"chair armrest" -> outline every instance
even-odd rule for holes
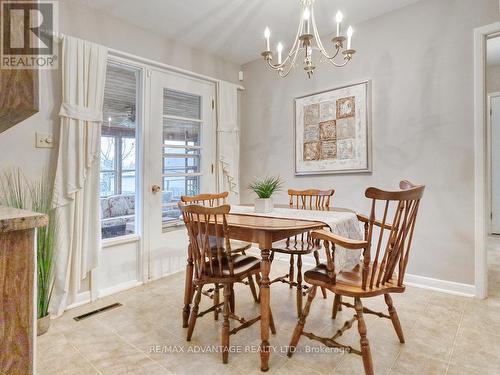
[[[357,214],[357,216],[358,220],[362,222],[367,223],[369,222],[369,218],[366,216],[361,214]],[[392,229],[392,225],[388,223],[385,223],[384,225],[384,229],[388,229],[390,230]],[[378,220],[375,220],[374,223],[376,226],[381,227],[382,227],[382,222]]]
[[[315,230],[311,232],[311,237],[315,239],[321,239],[319,240],[329,241],[335,244],[344,248],[353,250],[362,249],[366,248],[367,244],[367,241],[355,240],[349,239],[332,233],[332,232],[325,230]]]

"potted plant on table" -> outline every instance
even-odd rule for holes
[[[19,170],[4,173],[0,185],[0,204],[11,207],[22,209],[28,209],[40,213],[46,214],[49,218],[49,222],[47,226],[38,228],[36,240],[37,262],[37,335],[44,334],[49,329],[50,323],[50,316],[48,310],[52,290],[53,282],[54,253],[57,231],[57,219],[54,211],[52,207],[52,185],[49,181],[49,178],[44,174],[42,178],[35,182],[31,182],[26,179]]]
[[[255,199],[255,213],[262,213],[271,212],[273,209],[273,204],[272,197],[273,193],[281,190],[283,183],[279,176],[275,177],[268,177],[261,179],[256,180],[250,184],[249,188],[257,194],[258,198]]]

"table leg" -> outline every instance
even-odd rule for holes
[[[183,313],[183,328],[188,327],[188,321],[190,313],[190,305],[192,301],[193,293],[193,261],[191,257],[192,256],[188,256],[186,267],[185,282],[184,304]]]
[[[260,349],[261,363],[261,370],[266,372],[269,368],[269,341],[270,319],[270,290],[269,285],[270,281],[269,277],[270,269],[270,251],[267,249],[262,249],[261,254],[262,258],[261,263],[261,272],[262,278],[260,284],[260,297],[261,319],[261,345]]]

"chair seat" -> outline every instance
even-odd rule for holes
[[[306,241],[299,240],[289,239],[287,244],[287,240],[283,240],[272,244],[273,246],[272,251],[279,253],[290,254],[308,254],[314,251],[320,250],[322,245],[312,244]]]
[[[231,248],[232,253],[235,253],[244,251],[249,250],[252,246],[252,244],[251,243],[235,240],[230,240]]]
[[[246,277],[249,275],[256,273],[260,271],[260,260],[256,257],[247,255],[243,255],[239,254],[231,257],[233,262],[233,277]],[[213,276],[210,271],[210,262],[205,262],[206,277],[232,277],[229,266],[228,258],[222,258],[222,274],[220,273],[218,260],[215,257],[212,261],[212,265],[214,271]]]
[[[377,288],[375,285],[379,270],[377,267],[377,272],[374,279],[374,285],[372,289],[367,286],[366,290],[362,290],[362,272],[363,264],[360,262],[351,270],[339,272],[336,276],[336,281],[328,276],[327,265],[323,263],[310,270],[306,271],[304,275],[305,281],[308,283],[328,288],[336,294],[354,297],[362,295],[366,297],[374,296],[387,293],[400,293],[405,290],[405,286],[398,286],[396,280],[390,280],[383,285],[381,283]],[[373,263],[370,266],[368,280],[370,280]]]
[[[240,241],[235,241],[231,240],[230,242],[231,246],[231,253],[234,255],[244,252],[252,247],[252,245],[253,244]],[[212,255],[213,257],[217,257],[217,246],[214,240],[214,244],[211,248]]]

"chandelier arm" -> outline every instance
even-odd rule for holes
[[[297,47],[293,53],[293,54],[294,55],[290,54],[291,59],[292,59],[290,63],[286,69],[285,68],[286,73],[281,73],[284,69],[285,65],[284,63],[280,65],[271,63],[270,60],[267,61],[269,66],[273,69],[278,71],[278,74],[283,77],[283,78],[287,76],[293,68],[296,62],[300,48]]]
[[[292,60],[288,66],[284,70],[283,67],[278,68],[274,68],[278,71],[278,75],[282,78],[283,78],[287,77],[293,68],[294,66],[300,50],[298,47],[294,52]]]
[[[278,70],[278,75],[282,78],[286,78],[292,70],[293,69],[293,65],[289,65],[287,70],[283,70],[283,69]]]
[[[293,54],[294,58],[292,64],[294,64],[296,58],[297,52],[300,48],[300,42],[299,38],[302,33],[304,26],[304,20],[302,16],[302,14],[300,18],[299,24],[292,48],[290,50],[286,58],[283,62],[282,66],[286,65],[285,64],[292,56]]]
[[[287,56],[282,62],[281,64],[273,64],[269,59],[268,61],[268,65],[273,69],[277,70],[284,67],[287,63],[292,57],[293,55],[293,60],[291,63],[291,65],[295,64],[297,53],[300,48],[300,43],[299,38],[301,34],[303,29],[304,23],[303,17],[301,16],[297,32],[294,43]]]
[[[331,56],[327,54],[325,50],[320,50],[320,51],[325,58],[331,61],[335,59],[339,54],[340,52],[340,48],[337,48],[335,53]]]
[[[322,42],[317,27],[315,20],[314,13],[314,9],[312,9],[311,14],[313,29],[314,36],[316,40],[316,43],[319,49],[323,56],[329,60],[331,60],[335,59],[338,55],[340,51],[340,48],[336,48],[336,52],[331,56],[329,55]]]
[[[328,56],[327,52],[322,43],[321,38],[318,31],[315,19],[314,13],[314,9],[312,9],[311,14],[312,23],[313,27],[313,31],[315,39],[315,41],[321,52],[326,56]]]
[[[345,58],[345,61],[341,64],[336,63],[334,60],[328,59],[329,62],[336,67],[343,67],[347,65],[350,61],[350,59],[349,58]]]

